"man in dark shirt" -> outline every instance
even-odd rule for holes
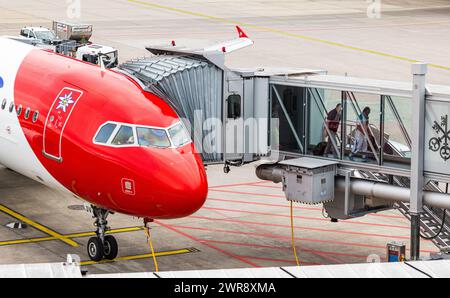
[[[328,113],[326,123],[327,127],[328,139],[327,145],[324,152],[324,156],[328,156],[328,155],[332,149],[334,157],[337,158],[339,157],[339,151],[338,153],[333,143],[333,141],[336,146],[338,146],[337,139],[337,134],[340,124],[342,108],[342,104],[337,104],[335,108]]]

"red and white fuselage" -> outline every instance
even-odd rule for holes
[[[200,156],[196,152],[193,142],[178,142],[170,134],[180,126],[180,119],[167,103],[155,95],[145,91],[126,75],[43,50],[5,38],[0,38],[0,163],[13,170],[53,188],[68,192],[101,208],[140,217],[158,219],[183,217],[195,212],[203,205],[207,194],[207,183],[205,171]],[[158,144],[142,140],[146,138],[157,138]],[[118,140],[127,133],[131,135],[126,141]]]

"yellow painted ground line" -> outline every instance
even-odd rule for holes
[[[0,241],[0,247],[10,245],[32,243],[57,240],[61,240],[60,237],[53,236],[51,237],[42,237],[25,239],[4,241]],[[148,258],[152,258],[152,254],[142,254],[139,255],[120,257],[113,260],[103,260],[99,262],[89,261],[84,261],[79,264],[84,266],[98,264],[108,263],[122,261],[136,260]],[[197,248],[186,248],[177,250],[159,252],[155,253],[156,257],[184,254],[198,252]],[[60,236],[65,239],[76,238],[80,238],[92,236],[96,236],[95,232],[80,232],[82,233],[77,233],[61,235]],[[130,227],[126,228],[113,229],[107,232],[107,234],[114,234],[138,231],[143,230],[143,227]],[[31,225],[31,223],[24,220],[26,218],[19,214],[7,208],[0,204],[0,210],[13,216],[9,211],[14,212],[15,218],[16,218]]]
[[[48,241],[59,240],[58,238],[54,237],[39,237],[35,238],[32,238],[16,240],[0,241],[0,247],[3,246],[22,244],[34,243]],[[107,234],[113,234],[131,232],[138,231],[144,229],[141,227],[131,227],[127,228],[124,228],[114,229],[107,232]],[[85,237],[94,236],[96,235],[95,232],[82,232],[80,233],[69,234],[61,235],[64,237],[69,239],[74,238],[81,238]]]
[[[113,234],[130,232],[139,231],[144,229],[141,227],[130,227],[128,228],[124,228],[114,229],[106,232],[106,234]],[[97,234],[94,232],[83,232],[79,233],[69,234],[64,235],[65,237],[72,238],[80,238],[92,236],[94,236]]]
[[[413,63],[418,62],[418,60],[373,50],[361,48],[340,43],[303,35],[292,33],[285,31],[262,26],[245,23],[219,17],[212,16],[183,9],[176,8],[145,1],[135,0],[127,0],[129,2],[155,8],[203,18],[221,23],[238,25],[262,31],[270,32],[285,36],[316,42],[347,49],[380,56],[396,59]],[[450,71],[450,67],[431,63],[427,66],[434,68]]]
[[[90,261],[86,261],[80,262],[80,265],[84,266],[98,264],[102,264],[115,262],[122,261],[136,260],[150,258],[152,257],[152,254],[143,254],[139,255],[120,257],[113,260],[103,260],[99,262]],[[194,248],[184,248],[186,249],[172,250],[173,251],[156,252],[154,256],[158,257],[176,255],[189,253],[198,252],[198,250]]]
[[[74,247],[78,247],[80,245],[74,241],[65,236],[54,231],[28,218],[14,211],[3,205],[0,205],[0,211],[1,211],[17,219],[18,220],[23,222],[41,231],[42,232],[47,234],[69,245]]]
[[[0,247],[3,246],[14,245],[21,244],[34,243],[48,241],[58,240],[57,238],[53,237],[41,237],[39,238],[22,239],[18,240],[0,241]]]

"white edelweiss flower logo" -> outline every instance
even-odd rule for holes
[[[65,111],[66,113],[67,108],[69,105],[74,103],[72,96],[73,92],[70,93],[63,96],[59,97],[59,104],[56,109],[62,109],[64,113]]]

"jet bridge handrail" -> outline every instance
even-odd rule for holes
[[[389,105],[397,121],[402,132],[402,134],[406,141],[409,148],[410,150],[412,146],[412,142],[408,132],[405,126],[404,125],[400,115],[398,112],[397,108],[396,108],[391,96],[385,96]]]
[[[287,110],[279,93],[275,85],[272,85],[272,89],[273,89],[281,108],[282,108],[283,112],[284,113],[292,132],[293,133],[297,143],[302,153],[304,153],[304,149],[296,130],[289,115]]]
[[[377,150],[375,150],[374,146],[369,136],[369,132],[373,134],[369,125],[369,131],[367,131],[358,118],[358,122],[360,122],[362,129],[374,156],[378,164],[380,164],[380,159],[378,155]],[[357,116],[361,115],[361,111],[354,95],[352,92],[345,91],[345,92],[350,99],[350,102]],[[359,108],[359,112],[358,114],[358,110]]]
[[[348,94],[348,95],[352,104],[356,107],[356,111],[357,115],[358,116],[362,114],[362,111],[359,105],[357,99],[356,101],[356,97],[353,92],[344,91]],[[367,131],[371,133],[371,135],[375,135],[374,134],[372,130],[370,125],[369,127],[369,131]],[[376,144],[378,148],[382,147],[377,142],[375,138],[375,146]]]
[[[386,139],[384,136],[382,137],[385,138],[385,144],[386,143],[388,144],[392,147],[390,147],[395,153],[398,156],[404,157],[404,154],[391,143],[389,139]],[[351,121],[347,120],[345,124],[349,129],[350,133],[351,132],[355,130],[358,123],[356,122],[358,121]],[[373,124],[370,124],[371,131],[373,132],[373,131],[378,128]],[[351,134],[347,135],[350,136],[351,136]],[[385,152],[384,154],[386,154]],[[381,132],[380,133],[381,135]]]
[[[313,93],[312,94],[311,88],[307,88],[307,89],[317,106],[320,111],[321,106],[322,106],[324,113],[320,113],[322,116],[325,124],[324,126],[326,130],[330,140],[335,150],[335,152],[340,152],[339,148],[334,138],[331,137],[331,132],[326,122],[327,118],[327,111],[324,103],[322,98],[316,88],[312,89],[316,91],[318,99]],[[342,143],[337,135],[336,134],[336,139],[340,142]],[[320,101],[321,105],[319,103]]]

